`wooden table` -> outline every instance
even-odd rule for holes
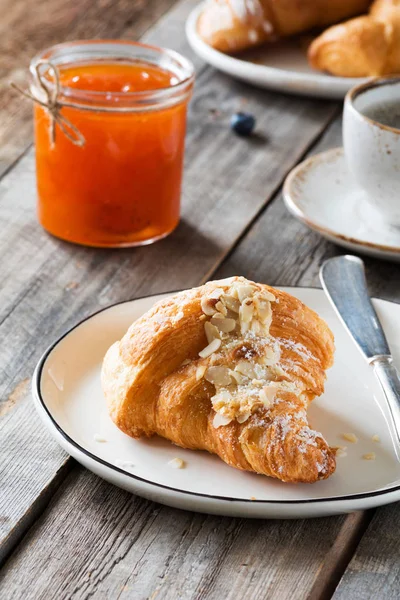
[[[307,154],[341,144],[341,106],[335,103],[287,96],[251,88],[219,74],[193,55],[184,37],[184,21],[198,0],[44,0],[39,2],[0,0],[0,84],[0,257],[0,426],[1,430],[0,521],[2,567],[0,598],[69,599],[247,599],[383,599],[400,597],[400,508],[396,505],[363,513],[303,521],[256,521],[208,516],[175,510],[143,500],[114,487],[79,466],[58,447],[38,419],[31,401],[29,388],[33,367],[48,344],[79,320],[105,305],[151,293],[193,286],[211,278],[238,274],[275,285],[319,286],[318,268],[322,260],[341,251],[288,216],[282,202],[280,188],[287,172]],[[59,41],[86,37],[120,37],[137,39],[174,48],[193,60],[198,76],[189,116],[182,221],[174,234],[153,246],[132,250],[113,251],[79,248],[47,236],[36,222],[33,152],[31,148],[31,106],[8,90],[9,79],[22,83],[29,59],[37,50]],[[399,266],[373,260],[365,260],[372,293],[399,301]],[[256,115],[258,135],[246,140],[236,137],[228,127],[229,115],[242,107]]]

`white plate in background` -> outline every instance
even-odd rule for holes
[[[340,323],[323,292],[319,290],[306,288],[284,288],[319,313],[328,323],[335,335],[337,351],[334,367],[329,371],[325,394],[313,402],[309,411],[311,425],[321,431],[331,445],[347,445],[347,457],[337,458],[337,470],[329,479],[313,484],[288,484],[260,475],[240,471],[230,467],[218,458],[205,452],[185,450],[157,437],[144,440],[135,440],[122,433],[109,418],[100,384],[100,372],[103,356],[110,345],[122,336],[131,323],[165,295],[149,297],[114,305],[89,317],[66,334],[47,350],[37,366],[33,380],[33,394],[36,407],[46,426],[57,441],[69,454],[99,476],[131,492],[158,502],[184,509],[230,516],[277,518],[315,517],[364,509],[400,500],[400,464],[396,459],[386,421],[387,406],[373,373]],[[373,300],[396,359],[400,365],[400,305],[381,300]],[[186,462],[185,469],[173,469],[167,463],[177,456]],[[359,440],[357,444],[346,443],[340,436],[344,432],[355,433]],[[376,461],[363,460],[362,454],[376,452]],[[373,443],[372,436],[378,434],[381,443]],[[97,436],[106,441],[100,443]]]
[[[292,94],[320,97],[332,99],[342,99],[350,88],[367,80],[366,78],[349,78],[337,77],[322,73],[311,68],[308,63],[305,49],[301,45],[298,38],[291,38],[277,42],[266,44],[258,48],[235,55],[226,54],[214,49],[202,40],[197,31],[197,21],[204,7],[203,2],[190,13],[186,23],[186,34],[191,47],[198,56],[217,69],[231,76],[259,87]]]

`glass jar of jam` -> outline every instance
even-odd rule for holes
[[[175,52],[128,41],[90,41],[60,44],[44,51],[31,61],[32,83],[30,92],[44,104],[36,103],[34,110],[39,221],[48,232],[67,241],[90,246],[107,247],[124,247],[151,243],[169,234],[179,221],[187,105],[193,89],[194,71],[190,62]],[[46,105],[45,87],[55,103],[50,111]],[[57,118],[57,114],[64,120],[61,124]]]

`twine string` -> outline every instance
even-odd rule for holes
[[[30,91],[21,88],[12,82],[11,87],[30,100],[44,108],[50,116],[50,125],[49,132],[51,145],[54,146],[56,138],[56,124],[68,139],[76,146],[83,147],[86,141],[84,136],[79,130],[61,111],[62,107],[66,105],[59,100],[60,89],[61,87],[58,69],[50,62],[46,60],[40,60],[33,67],[34,82],[39,90],[39,95],[33,86]],[[50,82],[47,75],[50,74],[52,81]],[[47,68],[42,70],[42,66]]]

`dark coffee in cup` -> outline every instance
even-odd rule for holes
[[[400,129],[400,104],[398,100],[391,101],[388,101],[384,103],[380,102],[370,106],[363,110],[363,114],[368,118],[388,127]]]

